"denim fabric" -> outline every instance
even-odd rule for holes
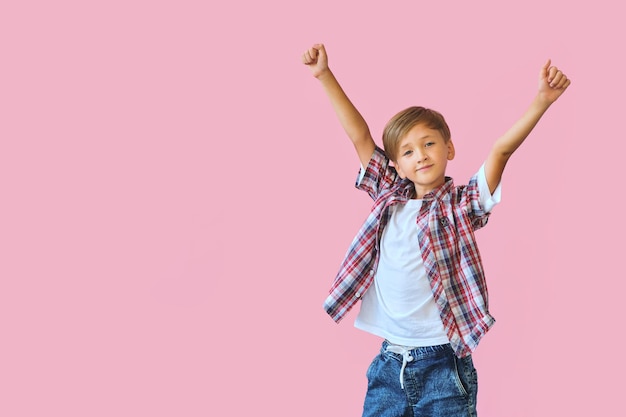
[[[471,356],[457,358],[449,344],[436,346],[415,348],[409,354],[415,359],[408,363],[404,371],[404,390],[400,384],[400,373],[403,361],[402,355],[385,351],[389,344],[386,340],[382,346],[380,354],[376,356],[367,371],[368,387],[364,405],[363,417],[476,417],[477,375]]]

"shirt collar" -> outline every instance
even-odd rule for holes
[[[423,200],[431,201],[432,200],[439,200],[451,190],[454,185],[452,178],[446,176],[444,183],[430,192],[423,196]],[[404,198],[408,200],[412,198],[415,192],[415,188],[413,183],[409,180],[405,178],[398,183],[397,187],[397,192]]]

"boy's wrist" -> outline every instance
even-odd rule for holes
[[[541,96],[541,94],[538,94],[533,101],[532,106],[543,113],[544,112],[550,107],[553,102]]]
[[[318,80],[323,82],[333,77],[333,75],[330,69],[331,68],[327,68],[317,73],[319,74],[315,74],[315,78],[319,79]]]

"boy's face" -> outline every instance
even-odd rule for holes
[[[411,129],[401,140],[399,145],[398,154],[394,162],[398,173],[403,178],[407,178],[414,183],[417,194],[416,198],[421,198],[426,194],[444,183],[447,161],[454,158],[454,147],[451,140],[446,141],[437,130],[431,129],[419,123]]]

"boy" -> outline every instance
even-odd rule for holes
[[[325,303],[326,312],[337,322],[361,299],[361,307],[354,326],[384,339],[381,350],[367,370],[368,387],[362,416],[401,416],[456,417],[476,415],[477,378],[470,354],[495,321],[488,311],[487,287],[473,231],[486,224],[491,210],[500,200],[500,180],[507,161],[528,135],[548,108],[570,86],[570,80],[548,61],[541,69],[538,94],[522,117],[496,142],[483,165],[466,186],[454,186],[451,178],[445,176],[446,163],[454,158],[455,151],[446,122],[438,112],[421,107],[411,107],[397,114],[388,123],[383,132],[384,152],[375,144],[365,121],[346,95],[329,68],[326,51],[322,44],[316,44],[305,52],[302,59],[323,86],[344,129],[353,143],[362,166],[356,187],[369,193],[375,202],[372,211],[350,247]]]

